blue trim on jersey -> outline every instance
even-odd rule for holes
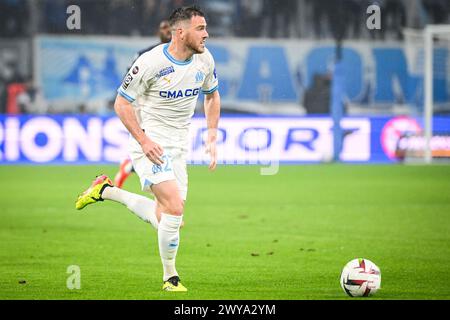
[[[119,95],[120,95],[124,98],[129,102],[131,103],[135,101],[135,99],[126,94],[122,89],[123,88],[119,88],[117,91]]]
[[[164,46],[163,51],[166,57],[172,62],[177,65],[186,65],[190,64],[193,60],[192,56],[190,59],[189,59],[185,61],[181,61],[176,59],[172,56],[170,54],[168,51],[168,46],[169,48],[170,43],[169,43]]]
[[[209,90],[202,90],[202,93],[205,94],[210,94],[216,91],[216,89],[217,91],[219,86],[217,84],[215,87]]]
[[[144,186],[144,188],[150,188],[153,184],[153,182],[148,179],[145,179],[143,184]]]

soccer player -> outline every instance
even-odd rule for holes
[[[141,182],[142,189],[155,195],[156,201],[140,195],[134,194],[113,186],[111,180],[105,175],[98,177],[84,193],[78,197],[75,208],[80,209],[92,203],[105,200],[112,200],[123,204],[142,219],[150,223],[158,232],[159,251],[163,267],[163,290],[172,291],[188,291],[181,283],[175,265],[176,256],[180,242],[179,231],[183,216],[188,187],[186,164],[188,145],[188,130],[200,90],[205,94],[204,106],[208,131],[206,150],[211,156],[209,170],[215,170],[217,161],[216,144],[218,123],[220,115],[220,98],[214,60],[204,44],[208,36],[204,14],[197,6],[177,8],[171,15],[169,20],[172,31],[172,41],[168,44],[163,44],[143,54],[132,66],[118,91],[115,103],[115,111],[130,133],[130,157]],[[141,108],[142,124],[137,121],[132,102]]]
[[[170,25],[168,20],[161,21],[159,26],[158,35],[160,39],[159,43],[151,46],[139,51],[134,58],[133,63],[144,53],[151,50],[157,46],[161,44],[167,43],[171,41],[171,37],[172,35]],[[114,185],[121,189],[126,180],[134,170],[131,159],[127,157],[120,162],[119,169],[115,176],[114,181]],[[139,114],[139,110],[136,110],[136,113]]]

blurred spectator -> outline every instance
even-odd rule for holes
[[[87,108],[85,104],[83,103],[79,105],[78,105],[77,109],[77,113],[79,114],[83,114],[87,113]]]
[[[450,2],[449,0],[423,0],[423,6],[426,11],[429,18],[427,22],[430,24],[445,24],[450,22],[449,20]]]
[[[238,9],[240,13],[240,19],[241,23],[235,24],[238,34],[243,37],[259,37],[261,34],[262,28],[261,28],[263,16],[262,14],[263,10],[263,0],[240,0]]]
[[[426,16],[426,12],[424,8],[422,0],[402,0],[403,4],[405,8],[406,18],[406,27],[411,28],[423,28],[426,24],[427,17]]]
[[[263,5],[262,14],[263,16],[268,30],[267,35],[268,36],[273,38],[276,37],[277,29],[278,4],[277,1],[263,0]]]
[[[335,0],[327,3],[327,16],[329,25],[331,29],[331,33],[333,38],[339,41],[343,40],[347,36],[348,26],[348,22],[351,21],[351,13],[347,10],[346,6],[347,0]]]
[[[83,33],[87,33],[89,34],[93,33],[104,34],[108,33],[113,28],[115,24],[121,22],[116,20],[119,17],[111,15],[112,8],[115,4],[114,1],[102,0],[81,0],[76,3],[80,6],[81,12],[81,28]]]
[[[268,31],[263,35],[273,38],[281,37],[285,38],[290,37],[291,31],[296,23],[297,15],[297,0],[281,0],[275,1],[267,0],[263,0],[261,11],[265,23],[264,23]]]
[[[139,10],[143,1],[129,0],[109,0],[108,3],[104,3],[104,10],[107,10],[108,14],[110,18],[109,21],[107,33],[111,34],[115,34],[134,35],[139,34],[140,28],[139,24],[140,20],[140,15]]]
[[[212,36],[263,37],[291,37],[300,35],[299,28],[301,23],[303,37],[313,33],[315,39],[331,38],[332,37],[357,39],[371,37],[388,38],[401,38],[402,27],[417,28],[423,27],[427,23],[449,23],[450,0],[444,0],[190,0],[69,0],[0,0],[0,36],[7,37],[26,35],[29,24],[29,2],[38,3],[39,12],[34,14],[40,18],[40,33],[66,33],[67,6],[75,3],[81,7],[82,34],[141,35],[150,35],[161,20],[167,19],[174,8],[185,5],[197,4],[205,8]],[[382,29],[378,32],[365,32],[366,8],[374,3],[381,7]],[[307,14],[298,10],[307,10]]]
[[[243,25],[247,21],[243,21],[243,19],[239,19],[237,23],[233,25],[233,18],[236,18],[235,11],[241,9],[238,4],[239,4],[239,0],[233,1],[235,4],[229,1],[225,0],[202,0],[197,3],[202,7],[204,11],[206,16],[206,20],[208,24],[208,33],[215,37],[220,36],[232,36],[234,32],[234,34],[240,34],[246,31]],[[259,0],[256,0],[255,3],[257,4]]]
[[[168,43],[171,41],[172,35],[169,21],[167,20],[162,20],[159,25],[157,33],[158,38],[160,39],[160,43],[155,43],[148,47],[142,49],[136,53],[132,62],[127,68],[126,73],[130,69],[132,65],[140,56],[146,52],[151,50],[157,46],[164,43]],[[126,72],[124,75],[125,76]]]
[[[330,108],[329,109],[330,104],[331,80],[329,75],[315,74],[313,78],[313,82],[311,86],[305,91],[304,97],[303,104],[308,114],[329,114]]]
[[[25,36],[27,32],[27,18],[29,13],[27,4],[25,0],[0,0],[0,37],[16,37]]]
[[[279,29],[281,29],[281,36],[286,38],[291,37],[291,31],[297,18],[297,0],[282,0],[279,6],[281,19],[280,23],[278,26]]]
[[[327,34],[327,29],[326,20],[328,9],[328,5],[327,7],[328,1],[326,0],[308,0],[312,8],[312,15],[311,20],[314,32],[314,37],[318,39],[326,38]]]
[[[402,2],[397,0],[383,0],[384,4],[382,8],[381,21],[384,30],[388,30],[392,33],[396,39],[402,39],[403,37],[402,31],[406,24],[406,13],[405,8]]]
[[[348,26],[349,30],[348,31],[348,37],[359,39],[361,35],[361,31],[365,26],[365,21],[367,5],[365,8],[362,1],[358,0],[346,0],[345,5],[346,9],[348,13],[348,22],[349,20]]]
[[[140,20],[140,31],[141,35],[149,36],[154,34],[153,30],[156,29],[159,22],[155,17],[159,15],[158,9],[160,0],[142,0],[141,6],[140,13],[141,11]]]
[[[10,85],[17,83],[23,83],[23,78],[19,71],[19,65],[18,54],[13,48],[12,50],[0,50],[0,113],[6,113],[7,111],[8,100]]]
[[[24,91],[17,95],[16,101],[18,109],[20,113],[26,113],[41,114],[46,113],[47,109],[47,104],[41,92],[37,87],[33,86],[32,81],[27,81],[24,86]]]

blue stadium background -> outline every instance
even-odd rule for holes
[[[224,136],[238,137],[239,142],[229,138],[222,141],[223,146],[234,150],[234,158],[228,155],[222,159],[222,163],[258,162],[252,154],[242,157],[243,139],[247,153],[266,151],[260,160],[278,159],[283,163],[323,162],[332,160],[333,149],[342,148],[336,160],[361,163],[374,162],[396,163],[404,159],[398,155],[398,144],[402,137],[421,135],[423,128],[423,75],[419,67],[423,64],[423,48],[416,42],[409,41],[402,31],[406,28],[420,31],[428,24],[450,24],[450,4],[446,1],[431,0],[346,1],[336,0],[216,1],[195,1],[207,11],[211,38],[207,43],[216,60],[222,103]],[[155,31],[160,20],[165,18],[175,6],[191,3],[186,1],[105,1],[101,0],[87,1],[8,0],[0,2],[0,101],[0,163],[85,163],[116,162],[126,155],[127,133],[114,116],[112,106],[116,91],[136,52],[158,41]],[[434,131],[439,148],[450,151],[447,136],[450,131],[450,61],[448,40],[435,48],[434,99],[435,110]],[[382,13],[382,30],[368,30],[365,23],[368,16],[365,9],[372,4],[380,6]],[[81,30],[68,30],[66,26],[68,4],[77,4],[81,9]],[[336,135],[331,114],[336,103],[342,110],[341,146],[332,143]],[[196,129],[202,126],[201,97],[193,122]],[[195,131],[192,135],[192,163],[199,163],[194,150],[196,135]],[[337,43],[342,44],[342,59],[336,64]],[[251,141],[253,133],[262,133],[261,141]]]

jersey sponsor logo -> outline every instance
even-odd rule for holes
[[[129,85],[132,82],[133,78],[133,77],[129,72],[124,79],[122,84],[122,88],[125,90],[127,89]]]
[[[196,88],[192,89],[167,91],[160,91],[159,93],[160,97],[168,99],[174,99],[186,97],[191,97],[196,96],[199,94],[200,88]]]
[[[139,67],[137,66],[135,66],[132,71],[133,75],[136,75],[139,71]]]
[[[156,78],[160,78],[165,76],[171,73],[175,72],[174,67],[172,66],[168,66],[170,67],[167,67],[161,70],[157,73]]]

